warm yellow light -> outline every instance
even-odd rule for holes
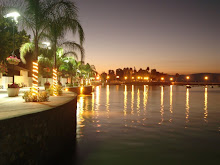
[[[188,80],[191,78],[188,76],[185,78]]]
[[[111,77],[107,76],[107,80],[108,79]]]
[[[164,77],[161,77],[162,82],[164,79]]]
[[[83,87],[80,87],[80,94],[83,94]]]
[[[98,80],[101,78],[98,76],[95,78]]]
[[[116,76],[116,78],[119,78],[119,76]]]
[[[53,95],[56,96],[58,95],[56,88],[58,83],[57,80],[58,82],[57,75],[57,70],[55,67],[53,70]]]
[[[149,80],[149,77],[144,77],[144,80]]]
[[[32,81],[33,79],[32,85],[33,95],[37,95],[38,91],[38,63],[35,62],[31,63],[33,64],[33,68]]]
[[[124,77],[125,80],[127,80],[127,77]]]
[[[203,79],[208,80],[208,76],[204,76],[206,77]]]
[[[138,77],[138,79],[141,79],[141,77]]]
[[[66,88],[65,91],[68,91],[68,88]]]
[[[171,76],[170,81],[173,81],[173,78]]]
[[[134,79],[134,77],[131,78]]]

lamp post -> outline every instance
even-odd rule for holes
[[[12,17],[13,25],[13,47],[12,56],[8,58],[7,57],[8,62],[13,65],[13,85],[14,83],[14,65],[16,65],[20,62],[19,58],[18,60],[14,52],[15,50],[15,31],[14,33],[15,26],[18,22],[18,17],[21,15],[17,12],[11,12],[13,13],[9,13],[3,17],[7,18]],[[14,62],[10,63],[9,61],[11,60]]]
[[[209,76],[205,76],[204,78],[205,80],[206,85],[209,78],[207,77]]]
[[[191,78],[188,76],[186,77],[187,81],[187,85],[188,84],[188,80]]]

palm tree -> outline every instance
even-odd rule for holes
[[[34,49],[33,53],[35,61],[37,61],[37,57],[39,56],[39,43],[42,38],[44,34],[48,32],[50,28],[51,22],[54,22],[56,19],[59,23],[60,19],[57,18],[62,18],[64,15],[75,20],[77,20],[77,9],[74,2],[67,0],[52,0],[54,1],[48,0],[22,0],[18,1],[14,0],[7,1],[9,0],[3,0],[2,3],[1,10],[1,14],[3,13],[7,13],[12,10],[16,9],[16,11],[20,13],[20,21],[24,28],[31,30],[33,34],[34,38]],[[83,38],[81,38],[82,42]]]
[[[63,63],[60,65],[59,70],[63,71],[68,74],[71,80],[71,84],[73,84],[73,76],[76,76],[79,69],[80,63],[81,62],[77,62],[75,59],[67,57],[65,58],[63,58]]]

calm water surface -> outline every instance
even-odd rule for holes
[[[95,91],[92,95],[86,96],[79,96],[78,100],[77,127],[77,153],[80,164],[110,165],[149,164],[215,164],[220,164],[220,88],[216,87],[212,88],[198,87],[187,89],[183,86],[167,86],[163,87],[157,86],[130,86],[124,85],[108,86],[99,86],[95,87]]]

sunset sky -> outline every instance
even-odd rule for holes
[[[220,73],[220,0],[130,0],[76,0],[79,11],[80,20],[83,26],[86,37],[85,45],[86,53],[85,61],[95,65],[98,72],[108,71],[108,69],[113,69],[136,66],[137,69],[141,68],[146,69],[148,65],[151,69],[156,68],[159,72],[174,73],[196,73],[205,72]]]

